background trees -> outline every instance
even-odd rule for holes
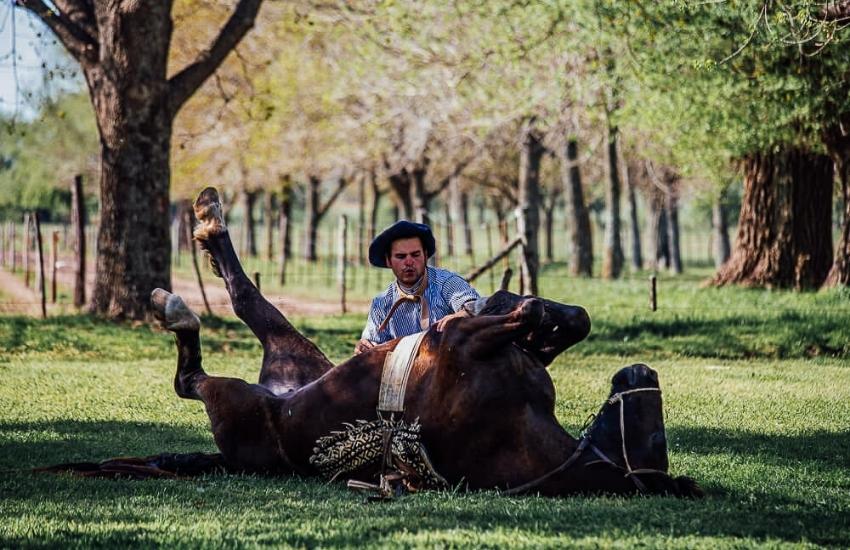
[[[65,2],[50,7],[49,21],[81,60],[94,96],[110,91],[120,102],[95,101],[107,181],[138,181],[138,205],[147,197],[159,197],[151,223],[161,225],[162,182],[172,177],[174,198],[190,198],[200,181],[218,184],[247,221],[257,204],[265,204],[266,217],[277,202],[308,225],[306,255],[315,260],[315,230],[337,197],[357,194],[364,223],[367,194],[374,208],[381,196],[390,197],[399,215],[415,219],[469,220],[470,197],[490,208],[508,233],[525,235],[525,288],[534,288],[534,272],[551,257],[552,245],[569,250],[573,274],[590,275],[594,270],[593,234],[604,235],[604,250],[595,258],[606,278],[623,274],[627,255],[634,269],[665,267],[680,273],[680,207],[696,195],[707,205],[728,191],[743,198],[734,251],[724,247],[725,223],[735,224],[736,215],[716,205],[717,283],[810,288],[829,282],[846,285],[850,279],[850,200],[848,196],[848,51],[844,3],[800,2],[717,3],[569,1],[527,5],[495,0],[484,3],[453,2],[423,5],[415,1],[269,4],[233,57],[223,60],[253,20],[258,3],[239,2],[236,11],[217,3],[178,2],[151,12],[146,32],[171,38],[171,49],[157,41],[157,52],[128,58],[142,73],[119,65],[123,88],[105,78],[103,56],[88,58],[111,18],[141,17],[138,12],[107,12],[97,28],[86,10],[63,19]],[[143,262],[161,277],[168,266],[120,245],[129,226],[115,220],[142,216],[141,206],[133,212],[105,201],[102,272],[113,274],[99,286],[126,290],[96,293],[95,310],[119,312],[150,279],[136,279]],[[834,174],[842,183],[842,238],[833,257],[829,224]],[[567,240],[553,237],[553,212],[565,212]],[[151,226],[145,250],[162,250],[167,236]],[[131,133],[135,142],[114,141],[118,130]],[[214,44],[215,62],[208,64],[204,44]],[[160,138],[140,138],[154,126]],[[175,142],[160,139],[175,128]],[[39,13],[39,2],[20,2]],[[131,167],[146,161],[144,175]]]

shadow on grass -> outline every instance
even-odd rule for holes
[[[215,447],[207,425],[194,428],[182,427],[161,423],[142,422],[61,420],[44,422],[0,422],[0,468],[28,469],[68,462],[94,462],[120,456],[143,456],[168,452],[214,451]]]
[[[705,357],[726,359],[769,358],[808,358],[817,356],[850,357],[850,332],[847,327],[846,318],[833,315],[808,315],[793,311],[765,312],[749,314],[732,314],[711,318],[704,315],[663,315],[650,319],[637,316],[620,322],[608,320],[594,320],[592,332],[584,344],[575,348],[575,352],[589,354],[630,354],[651,352],[668,356]]]
[[[195,521],[213,521],[231,531],[234,544],[258,543],[300,546],[355,546],[376,544],[475,545],[504,543],[504,539],[487,539],[500,529],[517,539],[552,543],[556,539],[601,538],[601,544],[628,537],[655,537],[668,542],[690,544],[700,537],[744,538],[762,542],[805,540],[820,544],[848,544],[846,502],[832,503],[826,498],[811,499],[786,482],[760,484],[754,497],[751,487],[739,484],[715,488],[705,500],[695,501],[666,498],[506,498],[491,492],[463,494],[429,493],[409,496],[385,505],[360,506],[362,496],[347,491],[342,484],[328,485],[319,480],[241,476],[214,476],[186,482],[148,481],[143,482],[95,480],[7,471],[0,475],[0,490],[9,507],[24,509],[30,516],[91,526],[85,543],[109,546],[148,545],[174,537],[173,522],[186,526],[179,535],[183,544],[222,545],[219,531],[193,534],[191,526]],[[200,431],[157,423],[58,421],[0,423],[0,454],[4,467],[34,467],[58,462],[96,460],[115,456],[210,450],[210,438]],[[815,485],[828,482],[816,470],[827,467],[826,479],[839,476],[849,466],[850,442],[846,436],[823,431],[797,436],[769,436],[729,430],[679,428],[670,430],[670,440],[697,454],[731,453],[746,456],[750,464],[799,466],[802,477]],[[80,535],[63,529],[34,535],[7,534],[0,537],[0,547],[33,544],[55,546],[79,542]],[[402,532],[409,540],[388,538]],[[115,525],[102,532],[102,524]],[[252,528],[239,524],[251,521]]]
[[[667,429],[668,443],[677,446],[686,451],[701,454],[731,454],[748,457],[772,464],[789,465],[819,463],[824,466],[850,470],[850,432],[831,432],[819,430],[799,435],[786,435],[764,434],[727,429],[691,428],[676,427]]]

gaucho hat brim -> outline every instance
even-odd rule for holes
[[[386,259],[390,252],[392,242],[399,239],[415,237],[419,237],[422,243],[427,258],[429,258],[436,252],[436,243],[431,229],[428,225],[407,221],[409,220],[400,220],[392,225],[376,236],[370,245],[369,250],[369,260],[372,265],[378,267],[387,268]]]

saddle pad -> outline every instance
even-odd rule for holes
[[[403,337],[394,350],[386,355],[383,367],[378,406],[378,411],[399,412],[404,411],[404,399],[406,387],[410,371],[426,331]]]

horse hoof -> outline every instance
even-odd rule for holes
[[[200,222],[194,230],[193,235],[196,240],[203,241],[214,235],[224,232],[226,229],[222,212],[222,206],[216,189],[211,187],[206,187],[199,195],[193,204],[193,209],[196,217]]]
[[[173,294],[160,288],[156,288],[151,295],[151,302],[153,309],[154,315],[163,325],[168,330],[172,331],[185,330],[198,331],[200,328],[200,318],[186,306],[181,297]]]

